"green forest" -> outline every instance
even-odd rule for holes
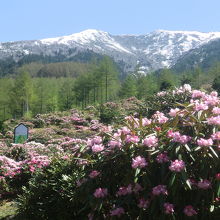
[[[13,70],[13,74],[7,74],[0,78],[0,122],[10,118],[31,117],[37,114],[42,114],[52,112],[68,110],[72,108],[85,108],[90,105],[96,105],[111,101],[115,101],[134,96],[139,99],[144,99],[159,91],[168,89],[185,84],[189,84],[196,89],[204,89],[208,90],[213,88],[218,91],[220,87],[220,62],[214,64],[208,69],[203,69],[196,67],[192,70],[185,72],[176,72],[171,69],[164,69],[144,75],[139,70],[138,64],[135,71],[124,76],[117,64],[106,56],[86,63],[72,61],[68,62],[47,63],[37,62],[26,63]]]

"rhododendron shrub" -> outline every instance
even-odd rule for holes
[[[95,219],[147,219],[151,220],[166,219],[201,219],[218,220],[220,215],[220,142],[219,127],[220,123],[218,109],[220,105],[220,101],[216,93],[207,94],[201,91],[193,90],[188,85],[178,89],[174,95],[186,95],[190,102],[183,104],[177,103],[165,112],[155,111],[151,118],[127,116],[124,121],[124,127],[103,133],[81,144],[78,150],[78,157],[73,157],[68,163],[76,165],[75,170],[81,170],[69,179],[66,176],[67,186],[57,183],[61,177],[53,174],[53,187],[57,189],[58,185],[62,191],[56,194],[60,200],[56,200],[57,207],[61,204],[71,208],[65,211],[71,213],[66,219],[78,219],[82,218]],[[38,190],[32,184],[38,185],[43,178],[44,184],[40,190],[49,195],[50,199],[54,192],[46,183],[46,175],[41,173],[41,177],[33,179],[30,185],[26,190],[21,201],[21,211],[34,218],[38,205],[42,204],[41,209],[45,218],[49,218],[49,212],[46,203],[55,204],[47,200],[37,196]],[[63,175],[70,175],[63,170]],[[64,190],[65,196],[60,196]],[[199,102],[203,107],[198,107]],[[166,95],[160,94],[163,98]],[[32,190],[36,192],[31,194]],[[49,167],[53,167],[52,163]]]
[[[60,139],[60,144],[50,144],[46,145],[39,143],[34,142],[30,142],[22,144],[11,144],[11,146],[2,148],[0,154],[0,178],[5,181],[0,182],[0,197],[6,198],[10,195],[16,196],[21,190],[22,186],[25,186],[31,177],[33,177],[36,173],[40,172],[44,172],[45,168],[47,168],[51,162],[51,161],[55,159],[68,160],[71,156],[75,155],[77,149],[79,149],[78,143],[83,143],[83,140],[79,139],[66,138]],[[79,154],[77,152],[77,157]]]
[[[143,109],[142,113],[148,117],[150,117],[157,111],[159,111],[165,113],[170,116],[175,116],[177,112],[180,107],[175,105],[178,103],[184,103],[189,102],[192,96],[191,94],[192,92],[191,86],[187,84],[186,84],[178,88],[176,88],[172,90],[163,91],[151,96],[146,98],[145,105],[145,109]]]

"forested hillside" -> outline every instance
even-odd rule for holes
[[[0,78],[0,122],[10,118],[18,118],[23,116],[30,117],[40,113],[44,113],[67,110],[74,107],[81,108],[91,105],[95,105],[110,101],[116,101],[122,98],[126,98],[134,96],[140,99],[145,99],[154,93],[187,83],[192,85],[195,88],[200,88],[209,89],[213,88],[218,91],[220,86],[220,63],[214,63],[209,69],[203,69],[198,67],[184,72],[176,72],[169,69],[165,69],[152,73],[146,75],[142,73],[140,66],[137,66],[135,71],[127,75],[123,75],[115,62],[108,57],[105,57],[99,60],[94,60],[88,63],[70,62],[47,63],[33,62],[16,68],[16,74],[9,75],[5,77]]]

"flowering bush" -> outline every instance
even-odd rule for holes
[[[171,90],[158,92],[157,94],[147,98],[145,102],[145,110],[142,111],[144,116],[145,114],[147,117],[151,117],[156,111],[161,111],[159,112],[168,113],[169,111],[169,114],[172,118],[172,115],[175,116],[175,114],[179,109],[181,107],[177,108],[176,109],[176,104],[179,103],[185,103],[190,101],[192,95],[191,94],[192,90],[190,85],[187,84],[183,86],[182,87]]]
[[[137,118],[130,116],[125,119],[125,126],[117,130],[107,130],[102,135],[90,139],[86,142],[81,142],[73,157],[63,163],[59,162],[59,166],[55,163],[51,163],[45,173],[40,173],[37,177],[33,178],[20,199],[20,211],[33,219],[58,219],[63,215],[67,219],[105,219],[112,219],[116,218],[127,219],[148,219],[152,220],[165,219],[201,219],[218,220],[220,215],[220,162],[219,157],[220,153],[220,133],[219,129],[220,121],[220,101],[216,93],[207,94],[201,91],[193,90],[188,86],[184,86],[176,91],[175,95],[186,96],[187,103],[174,106],[174,102],[168,103],[172,108],[165,108],[165,112],[155,111],[151,118]],[[51,212],[51,206],[57,207]],[[70,167],[75,169],[70,171]]]

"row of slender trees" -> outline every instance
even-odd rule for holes
[[[105,57],[101,62],[92,65],[88,72],[81,74],[77,77],[62,77],[58,78],[50,77],[31,77],[29,72],[22,69],[16,78],[0,78],[0,122],[9,118],[16,118],[24,116],[28,116],[30,117],[39,113],[45,113],[57,111],[62,111],[70,109],[74,107],[83,108],[89,105],[94,105],[129,97],[134,96],[140,99],[146,98],[147,96],[159,91],[164,90],[187,83],[191,84],[195,88],[203,88],[208,89],[212,87],[220,92],[220,64],[216,63],[209,70],[203,71],[197,67],[192,71],[181,73],[174,73],[168,69],[163,70],[156,73],[144,75],[140,72],[138,67],[133,73],[127,75],[127,77],[122,81],[119,80],[119,73],[116,66],[109,57]]]

